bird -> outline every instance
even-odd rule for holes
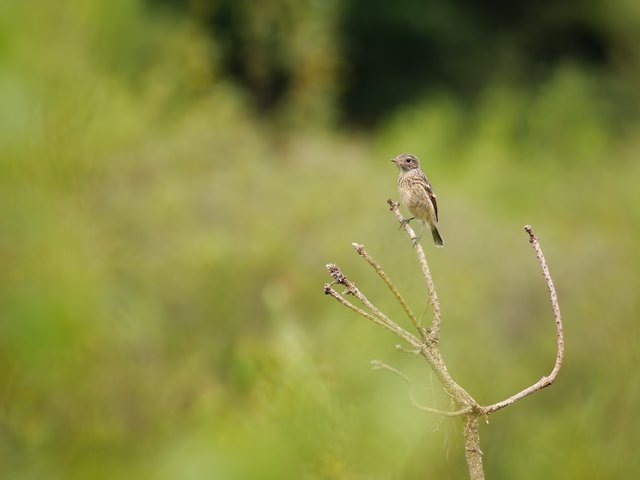
[[[414,154],[403,153],[390,160],[397,165],[399,171],[398,190],[402,204],[408,209],[412,217],[405,219],[401,222],[401,228],[412,220],[417,219],[422,222],[422,227],[418,236],[413,239],[414,247],[420,240],[426,226],[429,226],[436,246],[441,247],[445,245],[436,225],[438,221],[438,208],[436,196],[427,178],[421,168],[419,160]]]

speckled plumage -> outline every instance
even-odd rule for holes
[[[400,172],[398,182],[398,189],[402,203],[409,211],[414,218],[406,219],[409,221],[415,218],[421,221],[423,225],[419,235],[415,240],[415,242],[419,241],[426,225],[428,225],[432,233],[434,243],[438,246],[443,246],[443,241],[439,233],[436,225],[438,221],[438,207],[435,194],[428,180],[420,167],[419,161],[417,157],[411,154],[401,154],[392,160],[397,165]]]

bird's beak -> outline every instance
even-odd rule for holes
[[[395,158],[390,160],[392,163],[396,163],[397,165],[397,161]]]

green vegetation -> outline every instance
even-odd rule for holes
[[[299,27],[284,37],[291,50],[281,60],[288,79],[282,96],[255,101],[260,69],[251,83],[234,76],[224,42],[205,27],[195,1],[188,13],[162,2],[78,1],[0,2],[0,474],[1,478],[160,478],[279,479],[466,478],[459,423],[414,410],[399,379],[369,370],[368,360],[378,358],[403,370],[424,387],[423,402],[445,408],[447,402],[422,362],[394,350],[395,339],[340,308],[322,294],[326,262],[338,262],[368,295],[399,321],[401,313],[388,293],[352,250],[351,241],[364,243],[419,313],[426,305],[426,293],[409,244],[385,206],[386,198],[396,197],[396,170],[387,160],[403,150],[419,155],[439,197],[444,250],[426,247],[443,310],[442,349],[453,376],[482,403],[497,401],[535,381],[552,368],[556,341],[545,286],[522,226],[531,222],[540,239],[557,286],[566,329],[566,362],[556,385],[498,414],[481,430],[488,478],[633,478],[640,474],[640,429],[634,413],[639,403],[640,229],[640,128],[637,89],[640,50],[632,48],[640,17],[631,2],[610,2],[598,22],[622,62],[595,64],[569,58],[557,60],[541,77],[521,83],[513,72],[495,72],[472,97],[438,87],[386,108],[369,130],[353,126],[349,113],[360,100],[341,101],[348,72],[340,47],[338,3],[313,2],[311,11],[280,0],[264,4],[287,7]],[[264,47],[257,13],[253,40]]]

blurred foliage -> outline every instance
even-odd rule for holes
[[[424,403],[444,407],[448,402],[423,363],[392,348],[397,341],[323,297],[324,263],[335,261],[392,317],[402,318],[390,295],[350,249],[351,241],[362,242],[383,265],[418,313],[426,307],[425,291],[409,245],[385,207],[386,198],[395,197],[396,173],[387,160],[402,150],[418,153],[439,196],[446,249],[427,249],[444,311],[442,349],[454,376],[481,402],[494,402],[537,380],[553,366],[553,325],[543,280],[521,225],[531,222],[540,238],[557,285],[566,324],[567,361],[555,386],[495,415],[481,433],[488,478],[632,478],[640,473],[635,446],[640,439],[634,413],[640,399],[638,315],[640,210],[638,195],[640,132],[637,97],[640,12],[634,1],[581,2],[555,16],[550,2],[519,11],[492,1],[505,15],[493,17],[464,2],[400,3],[397,8],[335,2],[270,0],[249,8],[249,2],[188,2],[112,0],[53,2],[0,2],[0,426],[1,478],[466,478],[459,423],[414,410],[399,379],[369,371],[367,361],[378,357],[404,370],[420,385]],[[420,88],[409,88],[399,76],[361,75],[378,45],[360,33],[373,31],[390,50],[373,63],[380,70],[390,56],[403,57],[402,42],[438,53],[409,80]],[[545,56],[545,75],[521,77],[543,43],[559,54]],[[470,51],[449,66],[457,34],[482,53]],[[357,132],[345,120],[375,114],[376,128]],[[421,23],[417,13],[447,7],[438,21]],[[356,38],[370,46],[366,61],[351,56]],[[574,31],[575,25],[598,38],[596,52]],[[407,37],[397,38],[390,30],[407,21]],[[471,102],[458,85],[478,90]],[[547,20],[563,35],[545,35]],[[513,56],[490,55],[504,44]],[[407,94],[389,102],[387,90]],[[474,28],[456,21],[462,12]],[[509,31],[520,39],[509,44]]]
[[[345,105],[350,115],[365,122],[381,116],[390,108],[409,103],[426,92],[441,89],[471,100],[499,76],[516,79],[523,85],[539,82],[559,63],[569,58],[588,65],[605,66],[613,63],[611,57],[617,45],[598,15],[599,2],[576,0],[559,3],[554,1],[518,2],[495,0],[480,3],[467,0],[438,0],[427,2],[416,0],[401,0],[391,10],[383,0],[346,2],[344,21],[345,40],[352,76],[345,94]],[[360,14],[366,10],[365,18]]]
[[[291,106],[292,96],[322,119],[320,104],[329,110],[337,100],[341,119],[369,126],[378,122],[390,109],[409,104],[429,92],[440,90],[473,103],[492,82],[508,79],[528,88],[545,81],[566,60],[600,71],[622,72],[637,64],[637,8],[633,2],[593,0],[518,2],[496,0],[480,3],[468,0],[397,0],[391,9],[385,0],[270,0],[259,5],[243,0],[147,0],[148,4],[168,6],[193,18],[203,26],[219,47],[222,68],[247,90],[260,110],[278,110]]]
[[[338,85],[338,73],[341,67],[339,51],[339,38],[336,34],[339,12],[339,2],[335,0],[271,0],[264,2],[257,9],[254,2],[243,0],[186,1],[182,0],[146,0],[148,4],[163,6],[193,19],[214,42],[220,54],[220,65],[227,75],[246,90],[256,110],[263,112],[275,112],[274,116],[282,121],[296,120],[306,123],[312,122],[325,126],[333,120],[336,114],[336,101]]]

